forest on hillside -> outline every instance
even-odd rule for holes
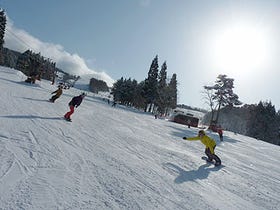
[[[242,134],[248,136],[271,143],[276,145],[280,145],[280,111],[276,112],[275,108],[271,102],[263,102],[261,101],[257,104],[252,104],[250,105],[246,104],[240,107],[232,107],[228,106],[221,109],[219,121],[219,126],[226,130]],[[211,117],[211,112],[208,112],[204,117],[202,124],[209,124]]]

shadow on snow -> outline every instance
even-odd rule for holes
[[[64,118],[60,117],[45,117],[33,115],[9,115],[7,116],[0,116],[0,117],[4,118],[19,119],[29,119],[27,118],[34,119],[41,119],[56,120],[61,120]]]
[[[184,182],[193,181],[200,179],[200,180],[205,179],[209,176],[210,172],[219,171],[219,170],[224,167],[222,165],[217,167],[208,167],[212,165],[207,163],[202,165],[196,170],[187,171],[184,169],[172,163],[166,163],[165,165],[164,163],[164,168],[168,168],[167,169],[179,174],[175,179],[174,182],[178,184],[180,184]]]

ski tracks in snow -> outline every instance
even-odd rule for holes
[[[0,204],[2,199],[7,200],[11,199],[15,199],[16,195],[22,190],[18,189],[25,180],[32,176],[36,172],[39,160],[38,151],[40,151],[39,144],[33,132],[31,131],[20,132],[16,132],[12,134],[1,130],[0,141],[1,148],[0,153],[0,181],[1,185],[0,194]],[[6,192],[13,189],[13,198],[9,198],[3,199],[11,193]]]

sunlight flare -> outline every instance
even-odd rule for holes
[[[246,25],[238,24],[234,26],[226,28],[220,35],[216,37],[213,48],[213,61],[217,67],[229,73],[251,73],[256,70],[266,65],[268,61],[268,51],[269,53],[268,44],[268,39],[266,36],[265,31],[260,28],[250,26]]]

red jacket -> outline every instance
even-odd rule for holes
[[[217,131],[219,135],[222,135],[223,134],[223,130],[219,128]]]

